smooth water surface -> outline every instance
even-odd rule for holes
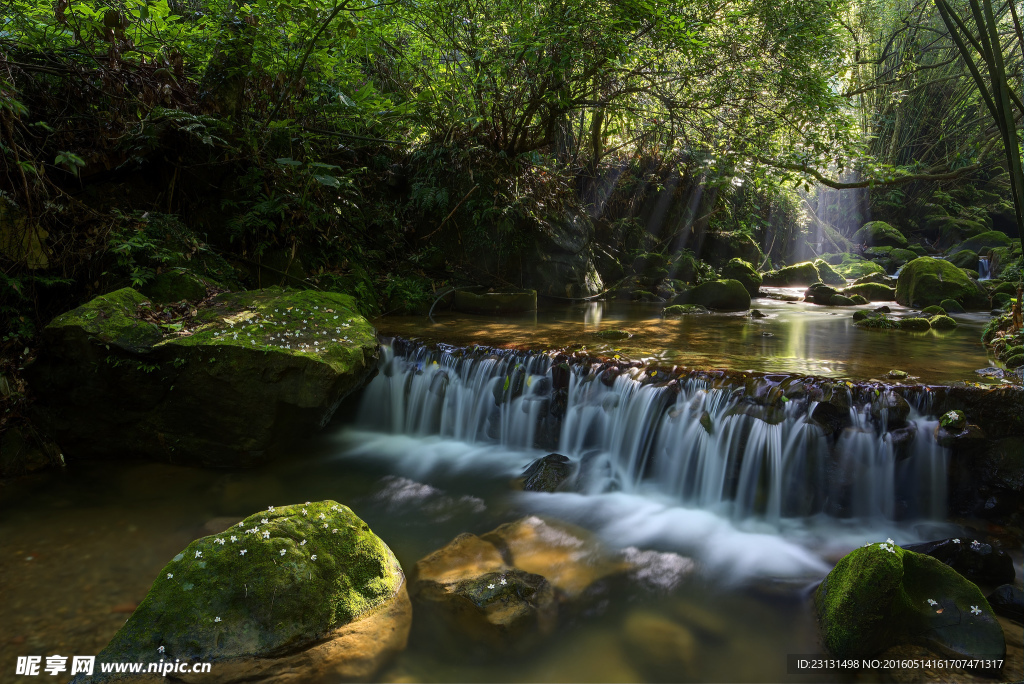
[[[595,354],[617,355],[672,366],[795,373],[857,380],[880,379],[892,369],[904,370],[925,384],[947,384],[957,381],[985,381],[973,371],[996,364],[980,341],[981,332],[990,317],[982,312],[954,316],[960,326],[956,330],[917,332],[861,329],[853,326],[852,312],[888,305],[894,316],[910,315],[914,310],[888,301],[853,307],[827,307],[804,302],[789,302],[757,297],[750,305],[768,316],[762,319],[750,317],[747,312],[694,315],[665,319],[660,314],[665,305],[609,301],[562,305],[543,305],[539,311],[523,316],[502,318],[436,311],[432,320],[424,316],[386,316],[373,322],[382,334],[464,345],[474,344],[542,350],[581,345]],[[599,331],[623,329],[634,335],[627,340],[607,342],[593,334]],[[803,289],[767,288],[772,292],[802,296]]]

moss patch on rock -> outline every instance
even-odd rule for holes
[[[872,246],[888,246],[905,248],[908,242],[905,236],[898,230],[884,221],[872,221],[863,225],[851,238],[854,243]]]
[[[886,271],[883,267],[871,261],[859,260],[861,261],[849,261],[835,266],[835,270],[846,278],[858,279],[873,274],[885,275]]]
[[[905,306],[925,307],[934,304],[941,304],[943,300],[954,299],[966,308],[986,308],[988,301],[983,291],[976,283],[971,281],[963,270],[946,261],[927,257],[920,257],[906,264],[900,273],[896,289],[896,301]]]
[[[814,262],[806,261],[763,274],[763,285],[787,287],[792,286],[807,286],[822,282]]]
[[[1011,239],[1006,234],[999,231],[990,230],[976,235],[969,238],[953,248],[950,252],[959,252],[967,250],[977,253],[994,248],[1007,247],[1011,244]],[[977,262],[973,265],[976,266]]]
[[[752,297],[756,296],[762,282],[762,277],[749,262],[743,260],[738,258],[732,258],[722,269],[722,275],[723,279],[729,279],[739,281]]]
[[[405,580],[402,570],[391,550],[350,509],[331,500],[272,508],[250,516],[221,534],[196,539],[166,565],[140,605],[99,656],[106,661],[151,660],[162,646],[164,658],[215,660],[243,656],[268,656],[310,645],[332,629],[351,622],[395,596]]]
[[[877,301],[891,301],[895,300],[895,289],[886,285],[878,283],[863,283],[858,285],[853,285],[844,289],[841,293],[847,296],[859,295],[872,302]]]
[[[57,316],[44,330],[44,336],[67,336],[80,343],[88,343],[116,347],[128,352],[146,352],[163,339],[163,332],[154,324],[138,320],[138,308],[148,301],[145,296],[131,288],[125,288],[100,296],[73,310]]]
[[[695,304],[722,311],[740,311],[750,309],[750,295],[742,283],[736,280],[727,279],[704,282],[688,292],[680,295],[674,300],[673,304]]]
[[[821,282],[827,285],[846,285],[846,278],[835,270],[829,263],[821,259],[818,259],[813,262]]]
[[[955,329],[957,325],[956,321],[951,317],[944,315],[935,315],[928,319],[932,329],[941,330],[948,330]]]
[[[701,305],[691,304],[675,304],[667,307],[663,310],[663,314],[666,318],[671,317],[676,317],[684,315],[706,314],[711,312],[707,308]]]

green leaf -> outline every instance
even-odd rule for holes
[[[336,177],[324,175],[314,175],[313,178],[323,185],[335,188],[339,188],[341,184],[340,180]]]
[[[302,162],[293,159],[289,157],[275,158],[275,162],[281,165],[288,166],[297,167],[302,165]]]

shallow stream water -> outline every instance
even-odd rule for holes
[[[899,545],[955,535],[984,537],[991,531],[969,522],[944,520],[941,497],[924,490],[904,515],[892,516],[902,482],[933,482],[944,452],[920,437],[921,447],[897,465],[884,431],[853,407],[856,428],[843,448],[870,461],[852,498],[856,516],[838,517],[818,508],[801,515],[788,513],[784,503],[793,481],[770,475],[817,448],[803,438],[796,408],[770,428],[746,415],[728,415],[728,398],[698,386],[685,388],[677,406],[705,406],[722,430],[717,442],[700,436],[629,377],[596,392],[575,378],[557,448],[575,461],[599,465],[585,488],[554,494],[519,492],[510,484],[531,461],[547,453],[526,435],[536,405],[529,390],[494,413],[495,384],[504,372],[493,358],[473,367],[448,359],[436,367],[425,357],[380,373],[361,396],[345,404],[336,425],[285,452],[272,464],[248,471],[222,472],[159,464],[85,463],[20,479],[0,492],[0,681],[15,681],[13,663],[20,655],[93,655],[99,652],[145,594],[160,568],[189,541],[269,506],[330,498],[351,506],[394,551],[406,569],[462,532],[483,533],[528,514],[577,523],[637,563],[628,583],[619,583],[582,610],[565,615],[557,632],[525,656],[473,662],[454,650],[442,653],[415,631],[408,650],[380,676],[382,681],[743,681],[878,681],[881,672],[841,677],[786,674],[786,655],[820,653],[808,597],[836,560],[856,546],[892,537]],[[432,336],[452,342],[549,348],[582,343],[592,350],[680,365],[804,373],[861,379],[880,376],[895,366],[932,383],[966,379],[989,362],[978,340],[984,316],[960,317],[961,328],[942,336],[858,330],[850,326],[849,312],[759,299],[754,305],[770,317],[756,321],[741,315],[709,315],[664,322],[657,307],[600,304],[543,311],[533,319],[508,321],[462,316],[377,321],[383,331]],[[669,675],[636,652],[631,624],[651,615],[683,626],[695,635],[696,649],[688,664]],[[765,477],[751,472],[748,482],[779,482],[758,503],[689,484],[695,472],[709,473],[714,458],[738,450],[757,451]],[[544,378],[543,358],[516,357],[508,363],[525,365],[536,389]],[[619,328],[635,333],[630,340],[609,344],[587,335],[595,330]],[[1020,648],[1013,646],[1005,681],[1023,678]],[[441,366],[449,370],[443,404],[432,381]],[[935,417],[914,412],[922,436],[929,434]],[[1020,626],[1003,620],[1009,642],[1020,636]],[[1013,556],[1021,577],[1021,555]]]

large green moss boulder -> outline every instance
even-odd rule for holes
[[[969,249],[958,251],[948,258],[948,261],[959,268],[965,269],[969,268],[973,269],[978,267],[979,258],[977,253]]]
[[[1008,247],[1012,241],[1006,234],[999,231],[988,231],[979,234],[964,241],[952,248],[951,252],[957,252],[968,250],[977,253],[991,249],[1001,247]]]
[[[715,266],[723,265],[733,258],[741,259],[760,267],[765,260],[765,256],[759,245],[747,234],[739,232],[720,232],[718,233],[707,233],[700,250],[699,257]]]
[[[932,305],[922,309],[922,314],[929,316],[929,317],[938,315],[945,316],[947,312],[940,306],[936,305]]]
[[[954,299],[944,299],[938,305],[948,313],[956,313],[961,314],[966,312],[962,305]]]
[[[310,291],[269,290],[220,294],[186,317],[163,324],[147,298],[129,287],[95,299],[54,319],[42,332],[39,356],[27,372],[44,419],[69,460],[92,458],[150,459],[224,467],[247,466],[270,458],[273,448],[323,427],[346,395],[363,385],[376,370],[377,350],[375,331],[357,311],[355,300],[347,295]]]
[[[944,655],[959,658],[1003,658],[1006,650],[1002,629],[987,601],[977,586],[940,561],[926,555],[903,550],[890,541],[883,543],[871,544],[853,551],[840,560],[816,591],[814,601],[825,648],[836,657],[873,656],[890,647],[903,644],[918,644]]]
[[[738,258],[732,258],[722,269],[722,278],[739,281],[752,297],[756,296],[762,282],[762,277],[749,262],[743,260]]]
[[[834,266],[834,269],[846,278],[859,279],[871,275],[876,274],[885,276],[886,272],[885,268],[871,261],[861,260],[852,260]]]
[[[727,279],[704,282],[687,292],[680,295],[674,300],[673,304],[697,304],[712,309],[723,311],[741,311],[749,309],[751,300],[750,295],[742,283],[736,280]]]
[[[784,287],[807,286],[821,282],[818,270],[813,262],[806,261],[763,274],[763,285]]]
[[[955,329],[957,325],[956,321],[952,318],[946,315],[934,315],[929,318],[930,328],[938,330],[948,330]]]
[[[846,285],[846,278],[840,274],[827,262],[819,258],[813,262],[821,282],[827,285]]]
[[[988,300],[981,287],[971,280],[965,272],[947,261],[926,257],[919,257],[904,266],[898,278],[896,290],[896,301],[905,306],[922,307],[938,304],[949,310],[942,302],[947,299],[955,300],[966,308],[987,308]]]
[[[920,332],[929,330],[932,326],[928,318],[918,317],[908,317],[899,320],[899,326],[901,330],[904,330]]]
[[[905,248],[908,243],[907,239],[894,227],[883,221],[871,221],[863,225],[851,238],[854,243],[872,246],[888,246]]]
[[[248,517],[221,533],[195,540],[163,568],[146,597],[98,657],[103,661],[199,660],[212,663],[211,671],[217,682],[282,681],[297,671],[308,681],[330,676],[336,681],[367,680],[391,656],[404,648],[411,623],[411,607],[401,566],[389,548],[348,507],[329,501],[274,507]]]
[[[869,301],[893,301],[895,298],[895,289],[889,286],[878,283],[865,282],[857,285],[853,285],[844,289],[842,293],[849,297],[856,295],[862,296]]]

